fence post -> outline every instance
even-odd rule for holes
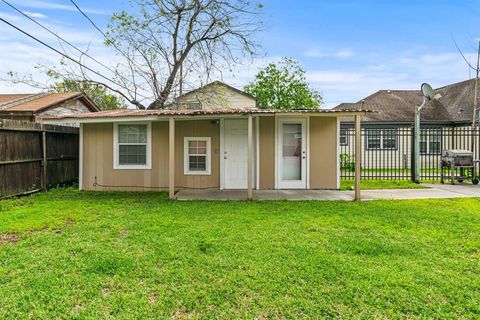
[[[451,149],[456,149],[456,143],[455,130],[455,126],[452,126],[451,129]]]
[[[42,130],[42,147],[43,157],[42,166],[43,164],[42,171],[43,169],[42,174],[43,177],[42,182],[42,187],[43,191],[46,191],[47,189],[47,150],[46,135],[46,131],[44,130]]]
[[[411,139],[411,145],[410,143],[411,148],[410,165],[411,181],[414,182],[415,182],[415,170],[416,172],[415,164],[415,128],[413,127],[411,127],[410,131],[412,132],[410,133]]]

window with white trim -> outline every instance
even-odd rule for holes
[[[398,149],[398,129],[366,129],[366,144],[367,150],[394,150]]]
[[[115,124],[114,131],[114,169],[151,169],[151,125],[148,123],[132,124]]]
[[[211,137],[184,137],[184,174],[189,175],[211,175]]]
[[[346,129],[340,129],[340,145],[343,146],[348,146],[349,142],[349,137],[348,130]]]
[[[427,155],[434,155],[441,154],[442,148],[442,129],[438,128],[431,129],[422,129],[420,139],[420,154]]]
[[[202,106],[200,102],[190,102],[186,104],[186,109],[191,110],[201,110],[202,108]]]

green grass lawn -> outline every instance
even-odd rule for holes
[[[228,319],[375,318],[472,319],[480,317],[480,199],[461,199],[406,201],[330,202],[169,202],[163,193],[99,193],[79,192],[72,189],[58,189],[46,193],[0,202],[0,319],[128,319],[197,318]]]
[[[425,187],[419,184],[414,183],[409,180],[387,180],[373,179],[375,180],[361,179],[361,188],[365,190],[386,189],[424,189]],[[341,190],[353,190],[354,186],[354,180],[346,179],[341,179]]]

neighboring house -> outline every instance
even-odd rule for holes
[[[362,125],[364,129],[362,145],[362,167],[367,168],[408,168],[412,152],[412,137],[411,130],[413,126],[415,115],[415,108],[421,104],[423,100],[420,90],[380,90],[356,103],[342,103],[333,110],[344,110],[367,109],[374,112],[368,114],[362,120]],[[421,130],[420,151],[423,167],[438,167],[438,157],[443,149],[452,148],[470,149],[470,138],[467,133],[473,117],[473,103],[475,80],[473,79],[435,89],[442,97],[437,101],[427,102],[421,114]],[[353,118],[343,118],[341,122],[340,143],[342,153],[353,154],[353,138],[352,134]]]
[[[367,111],[327,110],[291,110],[287,111],[232,107],[195,110],[120,110],[74,115],[67,115],[46,119],[46,123],[80,122],[80,190],[170,190],[170,196],[176,190],[188,188],[205,189],[339,189],[340,185],[339,151],[338,143],[340,116],[363,116]]]
[[[42,117],[66,115],[100,111],[94,102],[84,94],[79,92],[61,93],[56,93],[46,92],[48,93],[28,94],[0,94],[0,119],[20,120],[25,121],[41,122]]]
[[[219,81],[215,81],[193,90],[180,96],[171,104],[167,107],[174,109],[205,110],[214,109],[247,108],[256,108],[256,98],[249,94],[224,83]]]

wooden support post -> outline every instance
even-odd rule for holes
[[[42,178],[43,176],[42,183],[42,190],[45,191],[47,190],[48,183],[47,174],[47,148],[46,135],[46,131],[42,131],[42,150],[43,154],[42,167]]]
[[[247,182],[248,180],[247,187],[247,196],[248,200],[252,200],[253,198],[253,160],[254,156],[253,151],[253,119],[251,114],[249,114],[248,117],[248,133],[247,137],[248,141],[248,160],[247,171],[248,177]]]
[[[174,179],[175,175],[175,120],[172,116],[169,119],[169,180],[168,178],[169,184],[169,199],[174,199],[175,193],[175,183]]]
[[[360,191],[361,187],[360,183],[361,171],[361,116],[356,114],[355,119],[355,200],[357,201],[361,200],[361,193]]]

